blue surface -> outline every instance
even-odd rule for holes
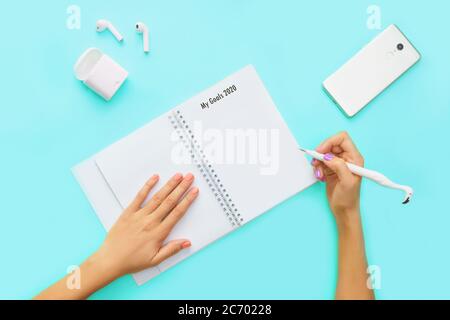
[[[321,89],[321,82],[380,31],[366,28],[366,9],[373,1],[263,1],[259,0],[199,1],[79,1],[53,1],[3,2],[0,24],[2,30],[0,120],[0,197],[2,201],[0,231],[1,255],[0,298],[29,298],[65,274],[67,267],[79,263],[100,245],[105,233],[70,170],[72,166],[188,98],[250,63],[255,66],[296,137],[305,146],[315,147],[322,139],[341,130],[349,131],[365,156],[368,167],[377,169],[396,180],[411,184],[416,190],[416,196],[409,206],[400,205],[402,194],[365,182],[362,193],[363,215],[369,262],[382,268],[382,289],[377,291],[378,298],[450,298],[450,258],[448,253],[450,216],[447,202],[450,174],[445,164],[450,155],[447,139],[450,135],[450,43],[448,36],[450,2],[444,0],[414,1],[377,1],[382,13],[382,28],[395,22],[422,53],[423,60],[352,120],[346,118],[333,104]],[[333,298],[336,279],[336,229],[325,199],[324,186],[317,184],[244,228],[221,240],[142,287],[137,287],[130,276],[122,278],[95,294],[94,298],[136,299],[191,298]],[[129,80],[109,104],[104,102],[73,77],[72,67],[80,53],[92,45],[102,49],[130,71]],[[98,18],[108,18],[124,33],[125,43],[119,46],[109,33],[97,34],[94,27]],[[143,55],[141,38],[132,27],[139,19],[150,25],[151,54]],[[66,29],[66,9],[71,3],[81,7],[81,30]]]

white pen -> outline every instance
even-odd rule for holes
[[[404,191],[406,194],[403,204],[409,203],[414,193],[412,188],[408,186],[400,185],[393,182],[381,173],[358,166],[350,163],[346,163],[350,171],[354,174],[363,177],[367,178],[385,187]],[[309,155],[315,159],[323,162],[325,155],[315,151],[300,148],[300,150]]]

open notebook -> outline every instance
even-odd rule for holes
[[[161,176],[159,187],[176,172],[192,172],[196,178],[195,183],[200,189],[200,195],[188,212],[171,233],[169,239],[187,238],[191,240],[192,247],[154,267],[134,275],[136,282],[142,284],[226,234],[242,226],[315,182],[310,164],[298,149],[297,144],[253,67],[247,66],[209,89],[185,102],[75,167],[73,172],[90,201],[104,226],[108,230],[148,178],[156,172]]]

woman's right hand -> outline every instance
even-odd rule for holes
[[[336,299],[363,300],[371,300],[375,298],[373,290],[369,286],[367,270],[368,266],[365,250],[363,231],[360,214],[360,197],[361,177],[354,175],[348,168],[345,161],[363,167],[364,160],[349,136],[345,131],[325,140],[316,150],[326,155],[323,162],[315,160],[313,163],[316,177],[320,180],[326,182],[327,195],[330,207],[335,216],[338,229],[339,240],[338,265],[338,281],[336,289]]]
[[[326,155],[324,162],[313,160],[314,171],[316,178],[326,183],[327,187],[327,195],[330,207],[335,216],[338,223],[345,222],[350,218],[355,216],[359,216],[360,206],[360,197],[361,177],[352,174],[345,162],[352,163],[359,166],[364,166],[364,159],[349,136],[346,132],[342,132],[324,141],[316,150],[317,151]]]

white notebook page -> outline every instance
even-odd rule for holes
[[[202,146],[222,180],[243,217],[245,223],[309,186],[316,181],[313,175],[313,170],[302,153],[298,149],[298,144],[285,123],[255,70],[252,66],[248,66],[236,74],[222,81],[205,92],[193,98],[176,109],[181,111],[188,123],[201,126],[204,138]],[[203,109],[201,104],[220,93],[223,98]],[[233,88],[234,92],[230,93],[225,97],[223,90]],[[217,150],[223,150],[222,155],[217,155]],[[219,144],[215,142],[210,140],[220,140]]]

